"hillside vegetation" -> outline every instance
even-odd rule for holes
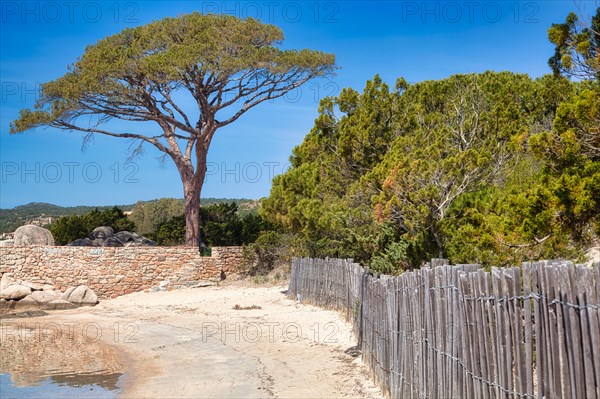
[[[0,208],[0,233],[11,232],[20,226],[26,224],[43,215],[57,218],[63,216],[79,215],[80,216],[91,212],[96,209],[100,211],[108,210],[116,206],[123,211],[133,211],[136,205],[158,203],[159,199],[148,201],[141,201],[135,204],[102,206],[81,206],[65,207],[48,203],[40,202],[36,202],[11,208],[3,209]],[[257,211],[258,200],[247,199],[206,198],[202,200],[202,206],[206,206],[219,203],[234,202],[238,204],[240,214],[243,215]],[[183,199],[174,199],[172,200],[183,204]]]
[[[331,256],[355,259],[380,272],[394,273],[419,266],[432,257],[449,258],[452,263],[477,263],[497,266],[518,264],[521,260],[563,258],[583,260],[585,251],[600,242],[600,7],[589,20],[579,21],[576,13],[569,14],[564,23],[554,24],[548,29],[548,40],[555,45],[554,55],[547,61],[554,74],[535,79],[523,74],[488,71],[484,73],[456,75],[440,80],[410,84],[400,77],[392,89],[376,75],[361,92],[347,87],[338,96],[322,100],[314,126],[301,145],[293,150],[290,170],[274,179],[270,197],[263,202],[262,216],[279,227],[296,254],[317,257]]]
[[[26,224],[43,215],[48,216],[55,217],[74,215],[82,215],[90,212],[95,209],[104,210],[112,208],[112,206],[84,206],[64,207],[48,203],[39,202],[36,202],[7,209],[0,209],[0,233],[13,231],[20,226]],[[132,209],[134,205],[116,205],[124,211],[128,211]]]
[[[313,256],[349,257],[371,265],[376,271],[393,272],[415,267],[431,257],[447,257],[454,263],[513,264],[524,259],[551,258],[581,258],[583,252],[600,234],[600,92],[596,78],[574,83],[561,76],[547,76],[537,79],[509,72],[486,72],[481,74],[455,75],[439,81],[428,81],[410,85],[400,78],[392,89],[377,76],[367,83],[362,93],[347,87],[339,96],[322,100],[315,125],[302,144],[294,149],[288,173],[275,177],[270,197],[263,202],[263,216],[302,242],[297,253]]]

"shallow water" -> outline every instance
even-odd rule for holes
[[[51,328],[41,325],[33,326],[8,325],[1,323],[0,328],[0,391],[2,398],[98,398],[103,399],[116,398],[124,379],[123,368],[118,355],[114,348],[101,342],[95,334],[75,334],[71,324],[67,331],[59,324],[53,324]]]
[[[93,399],[115,399],[120,391],[120,385],[124,375],[120,374],[87,376],[76,375],[58,375],[49,377],[44,380],[29,386],[15,386],[11,380],[11,375],[7,374],[0,374],[0,391],[3,399],[31,398],[64,399],[72,398]]]

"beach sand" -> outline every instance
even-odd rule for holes
[[[112,354],[117,353],[119,360],[115,367],[127,375],[120,398],[228,398],[232,397],[325,398],[378,398],[382,395],[373,383],[360,359],[350,325],[336,312],[298,303],[285,297],[286,286],[262,287],[237,284],[154,292],[140,292],[101,302],[97,306],[51,312],[47,317],[2,320],[3,327],[37,325],[41,327],[52,324],[106,346]]]

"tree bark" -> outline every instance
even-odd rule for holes
[[[200,251],[204,246],[200,232],[200,201],[201,193],[207,169],[206,165],[208,150],[215,129],[212,129],[205,142],[200,141],[196,145],[196,168],[195,173],[190,171],[194,169],[184,167],[180,168],[181,179],[184,187],[184,202],[186,227],[185,242],[187,246],[192,246],[197,247]]]
[[[195,179],[184,180],[182,178],[184,187],[184,196],[185,218],[186,226],[185,241],[186,245],[201,248],[202,244],[200,234],[200,194],[202,184],[198,185]]]
[[[443,244],[440,233],[437,228],[438,227],[432,227],[431,231],[435,241],[438,248],[438,258],[440,259],[444,259],[445,257],[445,252],[443,246]]]

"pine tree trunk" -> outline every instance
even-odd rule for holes
[[[184,182],[184,197],[185,217],[186,227],[185,242],[187,246],[192,246],[200,248],[202,245],[200,234],[200,210],[199,212],[200,202],[201,185],[197,184],[194,180]]]
[[[440,259],[444,259],[445,257],[445,252],[443,248],[443,243],[439,232],[436,227],[434,227],[432,232],[437,246],[438,248],[438,258]]]
[[[204,246],[200,232],[200,201],[201,193],[206,173],[206,165],[208,149],[208,144],[202,145],[199,143],[196,147],[196,169],[195,173],[190,173],[192,168],[181,168],[180,171],[184,189],[184,200],[186,229],[185,242],[187,246],[194,246],[201,250]],[[209,135],[212,139],[212,134]]]

